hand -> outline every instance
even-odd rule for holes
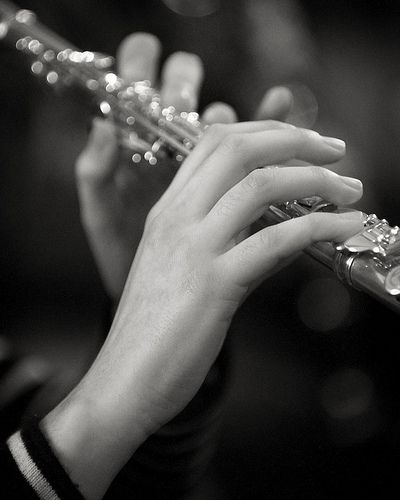
[[[96,119],[86,147],[78,159],[76,171],[82,218],[99,270],[108,293],[116,303],[120,298],[130,266],[142,233],[145,218],[149,210],[163,193],[175,174],[175,168],[165,163],[153,168],[148,165],[134,165],[118,151],[115,131],[112,123]],[[168,59],[163,69],[161,79],[161,94],[163,102],[173,105],[179,111],[196,110],[198,97],[203,75],[202,63],[196,55],[185,53],[175,53]],[[149,80],[155,82],[158,61],[160,53],[160,43],[151,35],[142,33],[130,36],[122,43],[117,55],[118,71],[126,81]],[[257,114],[257,119],[284,119],[291,105],[291,94],[286,88],[276,87],[268,92],[262,102]],[[222,103],[214,103],[206,108],[202,118],[205,123],[230,123],[236,121],[236,115],[231,107]]]
[[[271,274],[289,258],[317,240],[341,241],[362,229],[362,215],[358,212],[345,214],[315,213],[264,229],[243,240],[238,237],[242,231],[260,217],[267,204],[319,194],[331,202],[343,205],[355,202],[361,197],[362,187],[359,181],[338,175],[323,168],[310,166],[271,168],[262,167],[284,163],[294,158],[313,163],[326,164],[340,159],[344,153],[344,143],[278,122],[267,121],[213,126],[184,163],[172,183],[148,216],[143,237],[133,263],[109,336],[92,367],[74,392],[45,419],[45,426],[61,459],[88,498],[98,498],[134,450],[151,434],[182,410],[199,388],[220,350],[233,315],[247,291],[260,277]]]

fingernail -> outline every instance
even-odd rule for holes
[[[363,186],[362,182],[358,179],[350,177],[345,176],[341,176],[341,178],[342,182],[351,188],[357,190],[357,191],[361,191],[363,187]]]
[[[365,215],[363,212],[355,210],[349,210],[351,211],[341,213],[341,216],[346,219],[351,220],[359,221],[363,221],[365,217]]]
[[[341,152],[345,150],[346,146],[345,142],[339,139],[331,137],[325,137],[323,136],[322,138],[325,143],[336,150]]]

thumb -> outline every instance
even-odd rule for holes
[[[94,118],[93,124],[86,147],[81,153],[76,162],[76,173],[78,184],[88,184],[94,187],[100,187],[108,184],[113,181],[114,174],[117,167],[118,152],[118,148],[114,125],[110,122],[99,118]]]
[[[77,187],[80,204],[80,210],[83,223],[88,233],[92,233],[106,225],[112,224],[113,219],[118,211],[118,198],[115,183],[115,175],[118,168],[118,158],[119,154],[114,124],[96,117],[93,122],[93,127],[86,146],[76,161],[76,173]]]

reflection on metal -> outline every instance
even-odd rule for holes
[[[220,7],[220,0],[163,0],[164,4],[172,11],[183,16],[192,17],[203,17],[211,14],[216,12]]]
[[[317,242],[304,251],[332,270],[342,280],[354,288],[365,292],[384,303],[395,311],[400,312],[400,286],[398,269],[400,265],[400,234],[397,226],[390,226],[385,219],[379,219],[375,214],[365,215],[364,228],[361,232],[339,245],[332,244],[332,242]],[[274,206],[270,206],[263,216],[264,221],[268,224],[279,222],[318,211],[336,213],[342,210],[316,197],[299,200],[294,200]]]
[[[348,239],[343,243],[337,246],[337,251],[346,251],[350,253],[358,253],[371,252],[385,257],[389,254],[398,254],[400,247],[399,227],[397,226],[391,227],[385,219],[380,220],[375,214],[371,214],[366,217],[364,230]]]
[[[386,277],[385,282],[385,288],[390,295],[396,296],[400,295],[400,265],[399,265],[392,268]]]

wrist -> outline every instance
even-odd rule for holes
[[[42,420],[41,426],[49,441],[58,459],[75,484],[77,484],[82,494],[89,500],[101,498],[107,490],[113,479],[134,452],[145,440],[148,436],[134,423],[133,418],[129,421],[129,428],[124,425],[118,407],[111,408],[104,399],[98,399],[97,394],[91,394],[90,385],[81,384],[64,400]]]

